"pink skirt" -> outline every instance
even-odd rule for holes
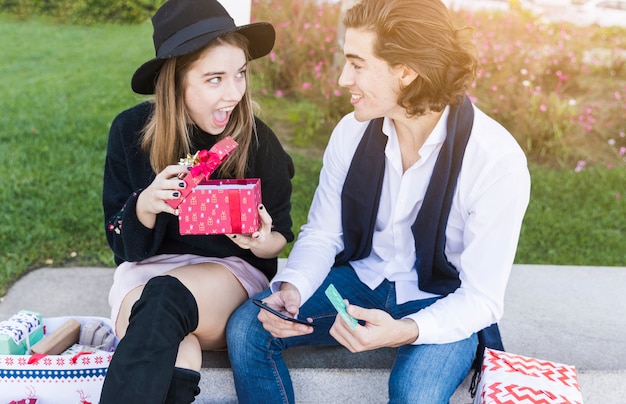
[[[139,262],[125,262],[118,266],[114,274],[114,281],[109,293],[108,301],[111,308],[111,321],[115,324],[123,300],[129,292],[139,286],[146,284],[151,278],[162,275],[178,267],[210,262],[223,265],[239,280],[250,297],[260,292],[268,287],[268,281],[263,273],[239,257],[228,257],[224,258],[206,257],[188,254],[164,254],[151,257]]]

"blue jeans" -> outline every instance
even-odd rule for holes
[[[329,284],[333,283],[341,295],[353,304],[363,307],[382,309],[397,319],[418,311],[435,302],[437,298],[412,301],[400,305],[396,304],[394,283],[385,281],[373,291],[359,280],[353,269],[348,266],[334,267],[319,289],[300,307],[299,318],[312,318],[317,326],[312,334],[287,338],[275,338],[263,328],[257,317],[259,309],[249,300],[233,313],[227,326],[227,339],[229,356],[232,367],[239,403],[295,403],[294,391],[288,369],[282,356],[282,351],[292,347],[306,345],[328,346],[339,344],[329,333],[337,313],[323,292]],[[473,335],[467,339],[450,344],[406,345],[399,348],[391,372],[389,382],[389,398],[391,403],[447,403],[470,369],[477,350],[477,335]],[[272,293],[267,289],[255,297],[261,299]]]

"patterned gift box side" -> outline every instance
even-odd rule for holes
[[[233,180],[212,180],[201,183],[193,191],[181,204],[179,210],[179,229],[181,235],[210,235],[236,233],[243,234],[250,234],[258,230],[260,221],[257,208],[261,201],[261,190],[260,179],[237,179]]]

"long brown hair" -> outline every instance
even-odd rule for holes
[[[440,0],[364,0],[347,11],[344,20],[346,28],[362,29],[375,33],[377,38],[374,47],[375,55],[394,67],[402,65],[409,67],[419,74],[411,84],[403,88],[397,103],[405,109],[410,116],[420,115],[428,111],[440,112],[447,105],[454,105],[459,103],[474,79],[477,66],[477,60],[475,46],[472,41],[472,29],[465,27],[459,28],[455,27],[445,6]]]
[[[149,154],[151,166],[155,173],[159,173],[168,165],[175,164],[191,150],[191,137],[190,128],[193,123],[186,109],[184,99],[184,77],[194,62],[200,58],[210,49],[217,46],[226,44],[242,48],[249,62],[248,43],[246,38],[236,33],[230,33],[212,40],[207,46],[192,53],[167,60],[160,69],[155,87],[155,94],[151,101],[154,105],[153,113],[144,127],[141,144],[143,151]],[[230,120],[223,133],[218,136],[218,140],[230,135],[239,145],[223,163],[220,167],[220,173],[226,177],[243,178],[247,164],[248,152],[256,132],[253,113],[253,106],[249,91],[247,88],[243,97],[232,112]],[[249,78],[246,70],[246,84]]]

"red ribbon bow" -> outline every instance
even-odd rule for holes
[[[211,174],[217,169],[222,162],[238,145],[231,137],[226,137],[217,143],[209,150],[202,150],[198,152],[198,164],[190,168],[190,174],[194,177],[201,175],[208,179]]]

